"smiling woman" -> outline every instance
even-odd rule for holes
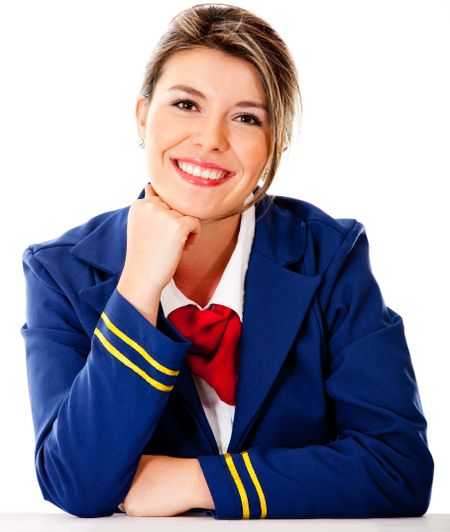
[[[28,380],[36,440],[35,459],[37,477],[44,498],[71,514],[93,518],[121,511],[133,516],[173,516],[196,508],[217,519],[421,516],[429,506],[434,464],[427,443],[425,422],[401,316],[386,305],[370,265],[368,240],[363,224],[353,218],[335,219],[315,205],[299,199],[267,195],[285,149],[291,141],[292,126],[300,97],[296,68],[284,42],[269,24],[243,8],[222,4],[197,4],[174,17],[150,58],[135,106],[139,145],[144,151],[148,180],[137,199],[123,209],[102,213],[52,240],[29,245],[22,256],[27,288],[27,319],[21,329],[26,344]]]
[[[223,52],[202,47],[193,50],[178,52],[172,55],[165,64],[150,100],[140,97],[137,103],[138,133],[145,138],[146,159],[149,175],[153,176],[152,185],[158,195],[173,208],[187,215],[194,216],[203,220],[220,218],[208,225],[210,235],[220,233],[220,227],[236,225],[240,215],[230,216],[230,212],[238,211],[249,194],[256,187],[269,157],[271,130],[266,112],[260,107],[246,106],[247,114],[243,113],[244,99],[265,102],[265,95],[260,85],[256,68],[245,60],[231,56]],[[212,168],[219,170],[211,174],[201,174]],[[220,219],[226,215],[227,223]],[[194,88],[201,87],[202,91]]]

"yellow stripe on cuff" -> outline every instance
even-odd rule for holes
[[[241,500],[243,512],[243,519],[249,519],[250,515],[248,497],[241,479],[238,472],[236,468],[232,457],[230,453],[225,453],[224,457],[233,479],[237,487]]]
[[[146,381],[151,385],[157,389],[161,391],[167,392],[172,391],[173,385],[169,386],[159,382],[151,377],[145,372],[125,356],[112,345],[104,336],[98,328],[95,328],[94,333],[99,339],[105,348],[114,356],[125,365],[142,377]]]
[[[108,317],[105,312],[102,312],[101,317],[105,323],[108,328],[121,339],[126,343],[136,350],[144,359],[154,367],[163,373],[172,376],[177,376],[180,372],[180,370],[172,370],[164,366],[158,362],[152,357],[149,354],[143,347],[130,338],[113,324]]]
[[[239,453],[243,456],[244,462],[258,494],[259,499],[261,508],[261,518],[266,518],[267,514],[267,507],[265,497],[260,483],[258,479],[255,471],[250,460],[249,453],[246,451]]]

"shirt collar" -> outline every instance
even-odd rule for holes
[[[241,215],[240,227],[236,246],[211,299],[204,308],[208,307],[212,304],[219,304],[230,308],[236,312],[242,323],[243,319],[244,289],[245,277],[247,269],[255,231],[255,204]],[[160,299],[165,318],[175,309],[189,304],[195,305],[198,309],[203,310],[201,306],[194,301],[185,296],[178,288],[172,278],[162,291]],[[251,201],[255,195],[251,192],[244,201],[244,205]]]

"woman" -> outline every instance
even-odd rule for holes
[[[174,19],[153,53],[136,106],[139,145],[145,150],[149,181],[131,206],[99,215],[51,241],[30,245],[23,254],[27,291],[27,320],[21,329],[26,345],[28,379],[36,441],[36,473],[44,498],[71,514],[87,517],[105,516],[122,510],[133,516],[175,515],[199,508],[218,519],[421,516],[428,509],[434,466],[426,441],[426,425],[400,315],[386,307],[370,266],[368,241],[363,224],[353,219],[335,219],[317,207],[302,200],[266,194],[291,137],[293,119],[300,100],[295,66],[285,44],[267,22],[236,6],[202,4],[182,12]]]

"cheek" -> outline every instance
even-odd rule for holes
[[[261,171],[265,164],[269,155],[267,144],[265,140],[261,138],[256,141],[251,142],[241,146],[242,149],[239,152],[239,157],[244,167],[248,169],[249,172],[257,172]]]
[[[154,150],[158,151],[168,149],[176,144],[180,137],[180,132],[176,125],[176,121],[170,120],[166,113],[160,112],[156,112],[150,117],[147,123],[147,138]]]
[[[230,138],[234,149],[244,154],[252,154],[254,158],[261,158],[269,151],[269,139],[267,133],[263,128],[255,126],[243,125],[236,124],[236,126],[230,129]]]

